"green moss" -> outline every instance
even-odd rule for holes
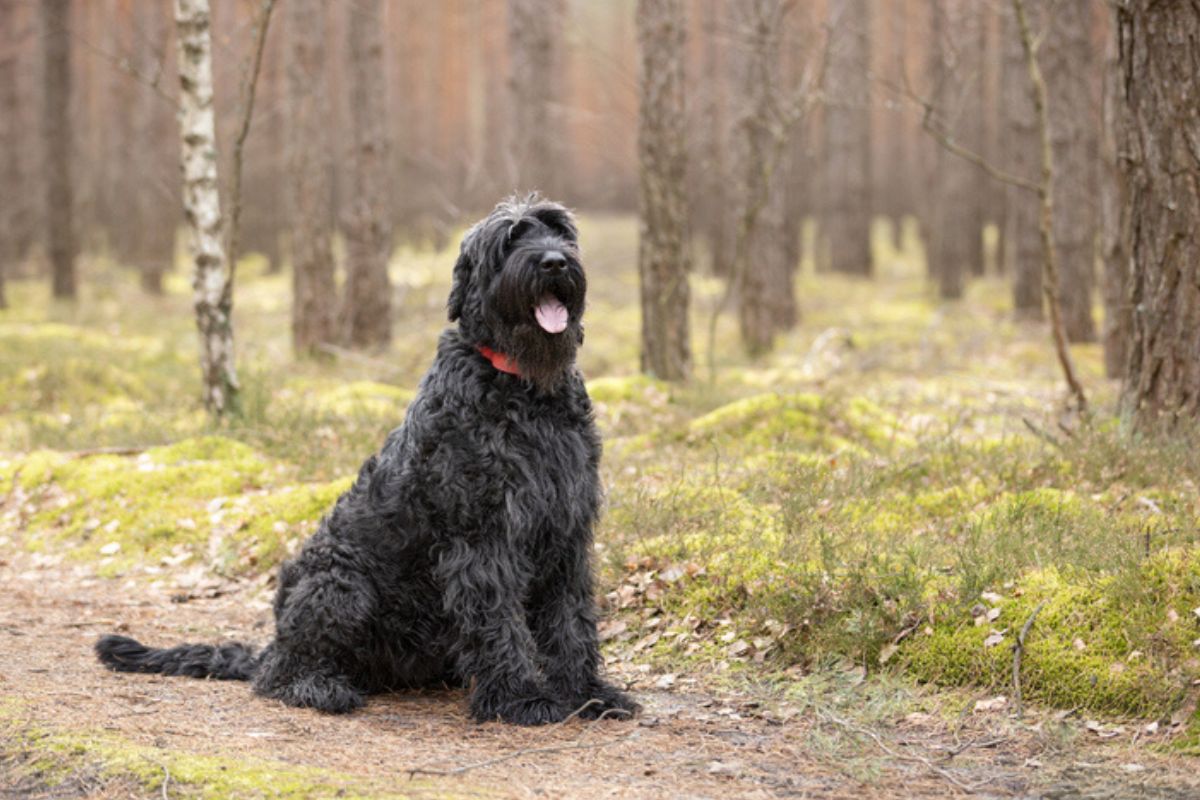
[[[402,418],[405,407],[410,403],[414,395],[413,391],[395,386],[369,381],[357,381],[337,385],[315,395],[315,405],[318,410],[332,414],[389,417],[398,421]]]
[[[480,794],[476,787],[461,787],[451,793],[431,781],[417,779],[406,783],[406,792],[397,792],[381,780],[368,779],[337,771],[235,754],[201,755],[170,749],[137,745],[115,735],[78,731],[33,730],[12,725],[3,742],[6,751],[24,754],[23,769],[47,784],[55,785],[80,772],[96,772],[109,779],[123,778],[132,780],[149,790],[181,791],[200,798],[314,798],[335,796],[349,798],[398,798],[429,795],[447,797]]]
[[[976,625],[963,603],[934,603],[928,611],[934,627],[915,637],[902,649],[908,669],[918,678],[940,684],[985,686],[999,691],[1011,687],[1012,643],[1037,606],[1044,603],[1031,628],[1022,661],[1022,689],[1026,698],[1062,708],[1078,708],[1101,713],[1155,717],[1167,716],[1181,702],[1200,669],[1191,652],[1194,622],[1182,615],[1172,619],[1163,608],[1200,602],[1200,567],[1194,554],[1175,552],[1150,560],[1140,571],[1145,580],[1135,596],[1117,579],[1049,568],[1029,573],[1003,594],[998,618],[985,625]],[[1176,591],[1168,604],[1154,594],[1155,574],[1169,574]],[[999,643],[989,646],[986,642],[995,631],[1004,634]]]
[[[354,482],[352,476],[325,484],[304,485],[285,488],[252,498],[242,515],[243,522],[231,533],[218,557],[217,567],[224,573],[253,571],[274,565],[293,553],[300,543],[315,531],[317,522],[332,509],[336,501]]]

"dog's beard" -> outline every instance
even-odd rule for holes
[[[582,270],[573,266],[557,277],[544,277],[537,267],[527,263],[508,266],[498,278],[485,306],[485,314],[498,349],[514,359],[523,375],[544,391],[554,392],[569,374],[583,336],[581,317],[585,288]]]

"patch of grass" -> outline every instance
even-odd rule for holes
[[[1096,411],[1091,420],[1059,427],[1060,376],[1043,327],[1012,322],[1003,283],[973,280],[962,302],[940,305],[922,279],[921,243],[911,220],[896,239],[880,225],[874,247],[881,277],[870,282],[815,272],[810,256],[797,282],[804,323],[778,337],[773,354],[752,362],[741,355],[733,316],[718,319],[710,377],[707,335],[694,335],[696,380],[674,387],[636,375],[639,338],[634,219],[588,215],[581,228],[590,277],[587,343],[580,356],[606,446],[602,468],[609,502],[596,539],[603,552],[601,588],[648,658],[675,665],[703,659],[746,672],[846,663],[876,671],[897,669],[940,684],[998,687],[1005,682],[1007,644],[984,646],[994,628],[1010,640],[1017,620],[1045,599],[1027,654],[1027,696],[1040,701],[1106,712],[1157,715],[1175,707],[1197,669],[1194,553],[1200,512],[1200,432],[1180,432],[1173,440],[1139,439],[1120,429],[1096,345],[1073,348]],[[132,275],[98,264],[78,308],[51,303],[42,284],[9,283],[14,307],[0,313],[0,481],[15,500],[0,507],[0,522],[15,540],[96,561],[105,575],[186,558],[226,573],[258,572],[278,562],[310,532],[365,459],[401,420],[442,328],[454,247],[398,249],[389,268],[404,301],[392,347],[383,353],[310,361],[290,355],[287,276],[241,271],[236,314],[244,414],[213,424],[197,404],[196,346],[186,282],[178,273],[146,314]],[[693,331],[708,331],[708,315],[723,292],[722,282],[693,275]],[[132,456],[69,453],[130,444],[149,450]],[[981,602],[1001,614],[977,627],[972,610]]]
[[[401,798],[419,796],[449,797],[480,794],[477,789],[448,791],[429,780],[413,779],[404,792],[398,792],[379,781],[336,771],[247,756],[243,754],[202,755],[165,748],[138,745],[111,734],[86,731],[64,731],[23,727],[9,714],[0,735],[0,743],[6,755],[20,756],[20,770],[44,785],[56,786],[83,772],[109,779],[127,779],[147,790],[205,798],[288,798],[293,799],[329,797],[362,798]]]

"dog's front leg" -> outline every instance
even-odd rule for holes
[[[510,548],[503,545],[503,536],[470,543],[460,540],[440,554],[438,567],[446,616],[457,629],[454,646],[460,672],[471,679],[471,714],[479,722],[496,720],[523,725],[547,724],[563,719],[569,711],[560,700],[547,693],[538,672],[535,643],[526,622],[522,601],[529,570],[516,563]]]
[[[629,718],[641,708],[636,702],[600,677],[602,658],[599,648],[589,555],[591,536],[579,536],[570,540],[581,543],[576,547],[561,553],[557,563],[547,566],[530,601],[531,621],[548,688],[584,718],[596,718],[602,715],[613,718]]]

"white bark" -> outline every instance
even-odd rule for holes
[[[209,0],[175,0],[180,86],[179,112],[184,210],[190,233],[193,264],[194,305],[200,337],[205,406],[213,413],[222,414],[236,407],[238,384],[235,370],[232,319],[232,278],[225,253],[224,222],[219,202],[212,74],[211,17]]]

